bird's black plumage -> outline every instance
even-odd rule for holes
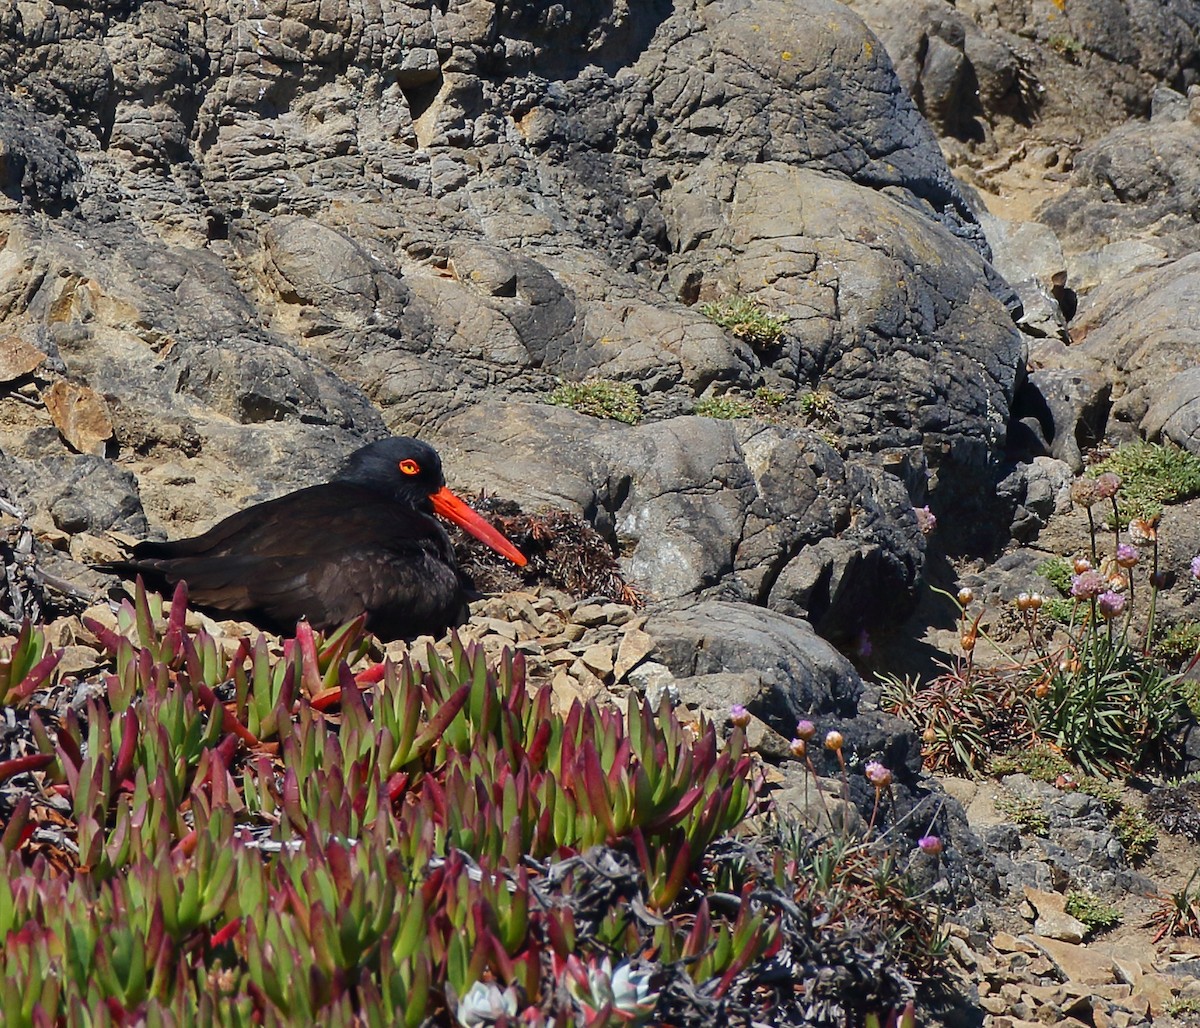
[[[431,446],[409,437],[395,437],[372,443],[352,454],[336,478],[239,511],[198,536],[172,542],[139,542],[130,557],[106,567],[123,574],[140,574],[154,587],[167,588],[184,579],[193,602],[204,608],[245,619],[278,632],[290,632],[302,616],[321,629],[337,626],[366,612],[368,627],[385,640],[438,633],[465,621],[471,586],[457,567],[449,538],[434,514],[435,508],[520,564],[524,558],[446,489],[440,459]]]

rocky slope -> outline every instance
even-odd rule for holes
[[[850,731],[861,760],[883,755],[918,792],[919,746],[910,731],[870,707],[846,651],[865,633],[921,636],[930,616],[916,605],[927,581],[951,582],[954,562],[989,559],[1048,530],[1090,445],[1142,436],[1200,451],[1198,156],[1200,139],[1200,5],[1193,0],[715,0],[458,2],[57,3],[46,1],[0,9],[0,486],[29,517],[27,533],[8,520],[10,569],[33,534],[42,565],[93,597],[104,584],[84,564],[114,550],[109,532],[187,534],[250,501],[319,479],[359,442],[391,432],[416,433],[440,446],[454,487],[582,513],[620,554],[625,575],[650,603],[646,615],[565,613],[553,624],[537,598],[498,599],[477,617],[479,634],[523,644],[569,695],[619,685],[681,688],[685,699],[745,703],[759,716],[766,751],[787,739],[797,716],[815,714]],[[549,402],[560,382],[611,380],[633,387],[640,424],[600,419]],[[756,301],[781,329],[764,337],[728,332],[700,309],[735,297]],[[711,399],[755,401],[758,416],[729,421],[695,415]]]

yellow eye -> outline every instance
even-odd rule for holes
[[[416,461],[409,459],[403,459],[398,465],[400,471],[404,474],[410,476],[419,474],[420,468]]]

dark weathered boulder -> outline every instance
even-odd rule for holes
[[[1116,129],[1077,155],[1070,189],[1039,212],[1039,218],[1055,230],[1066,247],[1074,253],[1094,251],[1109,243],[1129,241],[1149,242],[1161,247],[1169,256],[1178,257],[1200,248],[1200,88],[1191,94],[1191,114],[1171,107],[1150,122],[1132,122]]]

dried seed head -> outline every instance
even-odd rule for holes
[[[1044,600],[1040,593],[1035,592],[1030,594],[1029,601],[1030,609],[1037,611],[1042,607]]]
[[[789,748],[792,755],[798,759],[802,759],[806,756],[807,750],[807,743],[805,739],[799,738],[794,738],[790,743]]]
[[[1085,557],[1077,557],[1073,563],[1073,570],[1076,575],[1082,574],[1092,569],[1092,565],[1089,559]]]
[[[1098,499],[1107,499],[1116,495],[1121,485],[1121,480],[1119,476],[1112,472],[1105,472],[1098,476],[1095,482],[1095,490]]]
[[[1088,478],[1080,478],[1073,483],[1070,490],[1071,499],[1076,504],[1085,508],[1089,508],[1095,504],[1100,497],[1098,492],[1096,480]]]
[[[749,725],[751,718],[749,711],[742,704],[733,704],[730,708],[730,720],[735,726],[743,728]]]
[[[809,720],[800,720],[797,725],[796,732],[796,736],[801,739],[807,741],[812,739],[816,733],[816,726]]]
[[[1025,612],[1032,608],[1032,598],[1030,594],[1026,592],[1020,592],[1016,598],[1016,605],[1019,611]]]
[[[1149,519],[1139,519],[1132,519],[1128,526],[1128,532],[1131,542],[1136,546],[1147,546],[1153,544],[1157,537],[1157,518]]]
[[[844,742],[844,736],[839,732],[834,730],[827,733],[825,737],[824,744],[826,748],[832,751],[840,751]]]
[[[922,738],[925,743],[931,745],[936,742],[937,736],[935,729],[931,726],[928,726],[923,733]]]
[[[972,589],[968,587],[963,587],[958,591],[957,598],[959,603],[963,608],[970,606],[974,599],[974,593]]]

